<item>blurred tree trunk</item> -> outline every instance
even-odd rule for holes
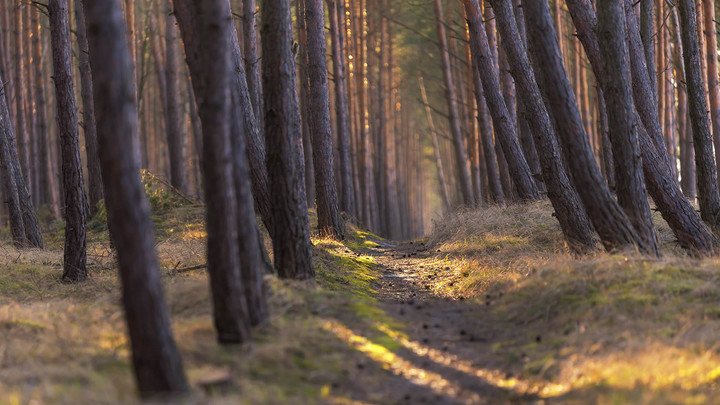
[[[13,132],[12,124],[8,107],[4,82],[2,77],[0,77],[0,173],[2,181],[2,186],[3,196],[7,205],[11,236],[16,247],[22,247],[26,245],[27,241],[23,218],[23,213],[19,198],[19,187],[15,173],[16,164],[12,162],[13,156],[9,150],[15,146],[15,138]]]
[[[90,59],[93,71],[94,97],[97,122],[100,158],[108,218],[117,254],[122,291],[122,298],[132,351],[132,362],[139,391],[142,397],[188,393],[181,359],[173,339],[168,312],[164,303],[162,284],[155,254],[149,204],[139,177],[139,163],[135,154],[117,152],[134,150],[137,137],[131,135],[138,132],[137,102],[132,96],[132,72],[127,44],[123,36],[125,29],[119,0],[84,0],[87,21]]]
[[[419,76],[418,79],[422,100],[425,109],[428,126],[429,127],[432,139],[433,151],[438,173],[438,178],[441,198],[443,203],[444,214],[450,214],[452,210],[452,206],[449,195],[448,188],[445,181],[444,167],[440,153],[438,135],[434,122],[431,108],[429,104],[422,76]]]
[[[96,120],[94,109],[92,81],[92,76],[88,52],[88,42],[85,18],[83,8],[80,0],[75,0],[74,8],[76,18],[78,49],[78,69],[80,74],[82,107],[82,126],[84,135],[87,160],[89,215],[94,216],[97,212],[99,202],[103,199],[102,182],[97,142]],[[44,100],[44,96],[38,91],[35,96]],[[43,123],[42,130],[46,130]],[[36,111],[41,111],[39,106]],[[38,49],[38,54],[42,51]],[[39,125],[38,131],[41,129]]]
[[[718,61],[717,38],[717,32],[715,18],[715,1],[700,1],[703,5],[705,22],[704,27],[705,31],[707,64],[707,82],[710,106],[710,112],[714,145],[715,151],[716,166],[720,171],[720,84],[718,80]]]
[[[261,74],[261,62],[257,50],[258,39],[257,30],[257,0],[243,0],[243,36],[245,67],[248,90],[257,126],[261,134],[263,130],[263,116]]]
[[[165,102],[166,130],[170,168],[170,181],[173,186],[182,192],[187,192],[187,180],[186,175],[184,141],[185,135],[180,109],[180,100],[178,62],[178,37],[175,17],[172,12],[172,2],[166,0],[165,33],[165,74],[166,94],[164,98]]]

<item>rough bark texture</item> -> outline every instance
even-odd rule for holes
[[[23,218],[22,209],[19,199],[18,186],[14,172],[15,166],[12,162],[12,155],[9,148],[14,147],[15,139],[8,107],[4,82],[0,76],[0,174],[2,181],[2,187],[4,202],[7,206],[7,210],[9,218],[10,230],[15,246],[20,247],[25,246],[27,242]]]
[[[657,238],[653,225],[643,177],[638,140],[638,126],[642,124],[635,121],[634,106],[632,97],[629,56],[626,43],[624,0],[606,0],[597,5],[599,18],[596,30],[603,59],[604,78],[602,81],[603,93],[613,100],[607,107],[610,140],[612,144],[616,173],[616,190],[619,203],[629,218],[645,247],[650,250],[644,253],[658,254]]]
[[[697,25],[695,6],[693,0],[678,0],[683,48],[683,57],[685,63],[689,110],[694,142],[698,194],[701,216],[713,229],[717,229],[720,221],[720,195],[718,194],[716,165],[713,159],[713,148],[701,66],[699,41],[696,35]]]
[[[84,135],[87,160],[88,186],[88,200],[91,217],[97,213],[99,202],[103,199],[102,182],[98,152],[96,122],[93,99],[92,76],[89,62],[87,32],[83,8],[80,1],[76,0],[74,5],[77,29],[77,40],[79,49],[78,58],[78,68],[80,75],[82,107],[82,126]]]
[[[184,141],[185,135],[183,121],[180,109],[180,93],[178,59],[178,37],[175,17],[172,13],[172,3],[167,1],[167,14],[165,18],[165,38],[166,44],[165,63],[166,93],[165,97],[166,105],[166,131],[168,146],[168,155],[170,166],[170,183],[177,189],[183,192],[187,192],[187,180],[186,175]]]
[[[717,32],[715,18],[715,1],[702,1],[703,5],[705,22],[704,27],[705,31],[706,43],[707,69],[707,81],[713,137],[713,141],[716,153],[715,152],[716,169],[720,171],[720,84],[718,78],[718,61],[717,38]]]
[[[290,0],[263,1],[261,31],[264,60],[263,79],[265,118],[265,130],[268,154],[267,159],[269,180],[273,186],[271,194],[271,204],[275,234],[273,244],[275,260],[274,264],[279,276],[283,278],[309,279],[314,277],[310,246],[306,199],[303,180],[302,153],[302,138],[299,119],[299,109],[295,91],[296,87],[296,79],[295,66],[292,49],[292,25]]]
[[[469,171],[467,163],[467,155],[462,132],[458,110],[458,100],[448,46],[448,42],[445,25],[442,0],[435,0],[434,5],[437,35],[438,37],[439,49],[441,56],[445,89],[445,94],[448,104],[449,122],[453,143],[457,168],[458,182],[459,180],[463,204],[470,207],[474,201]],[[521,182],[517,186],[522,189],[521,193],[531,195],[534,190],[525,188],[526,184]]]
[[[95,111],[97,115],[98,139],[107,212],[118,261],[122,290],[122,297],[132,352],[132,362],[139,391],[142,397],[184,393],[188,391],[180,356],[173,339],[168,312],[165,307],[161,280],[154,249],[153,230],[150,218],[150,209],[139,175],[139,162],[132,152],[137,138],[130,135],[138,132],[137,107],[133,96],[128,47],[124,39],[125,28],[119,0],[87,0],[83,2],[87,21],[90,59],[93,71]]]
[[[67,282],[78,282],[87,279],[86,258],[86,198],[80,153],[75,92],[73,77],[72,54],[68,0],[50,0],[48,4],[50,27],[53,69],[53,79],[56,97],[56,117],[60,140],[62,168],[62,178],[64,191],[65,233],[63,272],[62,279]]]
[[[345,39],[344,22],[345,12],[344,1],[328,0],[332,46],[333,73],[335,86],[335,105],[339,160],[342,210],[352,216],[355,211],[355,201],[353,192],[352,171],[350,149],[350,140],[351,136],[349,116],[345,58],[343,53],[345,48]]]
[[[583,124],[574,94],[567,76],[548,5],[529,0],[522,3],[525,8],[530,52],[534,61],[536,79],[543,93],[548,110],[554,117],[559,137],[569,157],[569,165],[576,190],[579,192],[588,214],[606,249],[610,250],[640,247],[648,251],[630,223],[628,218],[610,193],[595,161]]]
[[[307,71],[308,75],[310,103],[308,122],[313,138],[313,159],[315,175],[316,201],[319,230],[340,239],[344,238],[344,224],[339,212],[337,194],[334,177],[332,134],[330,115],[328,78],[325,45],[323,0],[305,0],[305,16],[307,33],[308,65]]]
[[[650,78],[654,78],[656,75],[655,62],[655,48],[654,41],[655,37],[654,18],[654,6],[655,0],[640,0],[640,31],[639,31],[644,49],[644,55],[647,66],[647,71]],[[653,97],[654,95],[653,103],[656,104],[658,99],[657,83],[654,79],[650,81]]]
[[[541,93],[533,75],[533,71],[525,48],[520,39],[510,0],[491,0],[495,12],[497,25],[513,76],[527,116],[531,131],[535,138],[535,144],[540,161],[543,179],[547,188],[549,197],[570,249],[578,253],[590,251],[596,248],[597,244],[592,226],[586,214],[578,194],[571,184],[563,163],[562,152],[557,142],[551,120],[543,102]]]
[[[494,62],[477,0],[464,0],[467,15],[471,41],[471,50],[478,66],[486,101],[492,117],[496,138],[500,143],[507,161],[511,176],[519,193],[519,197],[524,200],[536,200],[540,198],[536,185],[522,151],[510,114],[503,98],[500,88],[498,69]]]
[[[677,183],[672,177],[669,167],[663,163],[662,157],[653,140],[644,126],[639,126],[640,135],[639,139],[644,173],[648,190],[663,217],[670,226],[680,245],[684,248],[694,251],[706,253],[716,249],[718,242],[715,237],[686,198],[682,194]],[[596,18],[589,0],[568,0],[567,3],[579,37],[584,47],[596,77],[602,80],[604,76],[597,38],[593,31],[596,24]],[[636,122],[640,122],[640,116],[636,114]]]
[[[228,0],[193,2],[186,0],[175,0],[174,4],[176,17],[179,24],[202,125],[203,139],[203,167],[205,194],[207,209],[208,255],[208,270],[212,295],[215,325],[220,343],[242,343],[250,339],[250,318],[240,274],[237,201],[233,171],[233,156],[230,136],[231,98],[231,30],[232,24]]]

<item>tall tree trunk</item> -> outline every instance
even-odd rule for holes
[[[325,45],[323,0],[305,0],[305,13],[308,49],[308,74],[310,105],[309,125],[313,138],[313,159],[315,175],[316,197],[318,224],[320,231],[334,236],[340,239],[344,238],[344,224],[339,212],[334,176],[332,136],[329,101],[329,88],[328,83]]]
[[[557,142],[550,117],[543,103],[541,93],[533,75],[533,71],[524,46],[520,39],[510,0],[491,0],[497,20],[497,26],[502,38],[503,46],[525,111],[528,115],[528,122],[531,126],[531,132],[535,137],[535,144],[541,164],[543,178],[548,190],[548,194],[570,249],[579,253],[594,250],[597,244],[592,226],[586,214],[577,191],[571,185],[563,164],[562,152]],[[479,15],[479,11],[466,10],[467,16]],[[466,7],[471,6],[470,2],[466,2]]]
[[[437,33],[443,68],[443,73],[445,88],[445,93],[448,104],[450,131],[452,135],[461,193],[464,205],[471,206],[474,200],[467,161],[467,155],[462,134],[460,120],[458,114],[457,96],[455,88],[455,78],[453,77],[444,18],[442,0],[435,0],[434,4]],[[534,182],[530,188],[527,183],[520,182],[516,183],[522,196],[532,198],[533,193],[537,194],[537,190],[533,190]]]
[[[473,55],[479,68],[485,98],[492,117],[496,138],[502,146],[512,178],[519,192],[521,200],[539,200],[540,196],[531,173],[521,149],[513,123],[501,92],[500,87],[498,71],[491,53],[485,29],[480,12],[479,3],[475,0],[464,0],[468,19],[468,24],[471,35],[471,44]]]
[[[345,9],[343,0],[328,0],[329,15],[332,44],[333,71],[335,86],[335,97],[336,119],[340,168],[341,201],[343,211],[353,216],[355,210],[355,202],[353,192],[350,141],[351,134],[350,129],[345,59],[343,53],[345,49],[345,36],[344,27]]]
[[[581,119],[576,100],[564,67],[561,53],[556,39],[551,14],[546,3],[531,1],[524,1],[527,28],[531,54],[536,66],[535,76],[545,97],[545,103],[555,120],[559,137],[569,157],[569,165],[577,192],[579,192],[588,214],[607,250],[639,248],[643,251],[651,251],[630,224],[627,216],[614,199],[603,179],[595,160]]]
[[[644,50],[644,55],[646,62],[647,70],[649,78],[654,78],[656,75],[655,60],[655,49],[654,6],[655,0],[640,0],[640,34]],[[656,105],[658,100],[657,82],[653,80],[650,81],[651,89],[651,94],[655,97],[651,101]]]
[[[268,154],[267,159],[269,179],[273,187],[271,194],[274,233],[273,244],[275,259],[274,264],[279,276],[283,278],[310,279],[314,277],[310,246],[306,199],[303,178],[300,120],[299,107],[296,94],[296,77],[293,53],[291,7],[290,0],[279,0],[262,2],[262,20],[261,29],[264,60],[263,79],[265,118],[265,130]]]
[[[15,139],[13,132],[12,124],[8,107],[4,82],[0,76],[0,176],[2,180],[2,192],[7,208],[9,218],[10,230],[14,243],[16,247],[22,247],[27,245],[27,241],[23,218],[23,213],[19,198],[17,178],[14,172],[16,165],[12,163],[13,156],[9,150],[14,147]]]
[[[716,165],[713,160],[713,146],[705,94],[704,81],[702,72],[699,41],[696,35],[697,29],[697,24],[695,8],[693,0],[678,0],[686,77],[689,109],[694,142],[699,203],[702,218],[714,229],[720,228],[720,195],[718,194]]]
[[[250,339],[250,319],[241,276],[238,243],[243,243],[238,238],[238,209],[233,169],[233,154],[231,140],[231,97],[232,75],[231,59],[232,49],[231,15],[228,0],[193,2],[187,0],[175,0],[175,12],[185,47],[186,56],[197,100],[203,135],[203,168],[207,215],[208,238],[207,243],[208,269],[212,294],[214,319],[220,343],[242,343]]]
[[[186,176],[184,142],[185,135],[180,110],[180,103],[178,57],[178,37],[175,17],[172,13],[172,2],[167,0],[166,6],[167,12],[165,19],[165,40],[166,45],[165,60],[166,94],[164,98],[166,102],[165,108],[167,141],[168,145],[168,155],[170,166],[170,183],[177,189],[183,192],[187,192],[187,180]]]
[[[628,216],[638,235],[643,241],[642,246],[649,250],[645,253],[658,254],[657,239],[653,225],[642,172],[637,129],[640,123],[635,121],[634,108],[632,96],[628,49],[626,44],[624,0],[605,0],[598,4],[598,21],[596,29],[604,64],[603,92],[614,101],[607,106],[609,125],[609,132],[615,164],[618,202]]]
[[[717,33],[715,17],[715,1],[703,1],[705,23],[704,25],[706,41],[707,71],[707,84],[709,92],[710,110],[711,121],[712,125],[713,141],[716,153],[715,154],[716,166],[720,171],[720,84],[718,78],[718,61],[717,38]]]
[[[19,156],[20,165],[23,178],[27,183],[29,170],[28,130],[26,121],[25,98],[25,74],[24,65],[25,61],[24,54],[24,37],[22,29],[23,25],[22,14],[22,8],[27,6],[20,2],[16,2],[14,8],[14,31],[13,33],[15,57],[14,59],[16,68],[15,70],[14,87],[16,107],[16,113],[17,149]]]
[[[261,74],[261,62],[257,50],[258,39],[257,34],[257,0],[243,0],[243,37],[245,61],[245,66],[248,90],[253,110],[255,114],[255,120],[259,129],[262,134],[263,124],[263,116]]]
[[[50,0],[48,6],[53,66],[53,79],[55,87],[57,113],[56,114],[61,147],[62,175],[64,190],[65,219],[66,223],[65,230],[64,259],[62,280],[68,282],[78,282],[87,279],[86,258],[86,198],[80,153],[74,83],[73,78],[72,53],[68,4],[68,0]]]
[[[299,96],[302,121],[301,124],[304,158],[304,177],[307,200],[307,205],[312,208],[315,207],[315,178],[313,158],[312,136],[309,126],[309,89],[307,69],[308,65],[307,36],[305,13],[305,0],[296,0],[296,17],[298,44],[295,57],[298,65]]]
[[[78,69],[80,74],[82,106],[82,126],[84,135],[87,160],[88,186],[88,200],[91,217],[97,213],[99,202],[103,199],[102,182],[97,142],[96,122],[93,99],[92,77],[88,52],[88,42],[85,18],[83,8],[80,0],[75,0],[74,8],[76,18],[78,49]],[[37,94],[38,98],[45,98],[41,94]]]
[[[162,284],[155,254],[149,204],[139,177],[139,163],[132,151],[138,146],[133,144],[138,138],[131,135],[138,132],[137,102],[133,97],[129,50],[123,36],[125,29],[119,0],[84,0],[88,31],[89,54],[93,72],[95,110],[97,114],[98,139],[103,181],[110,227],[117,254],[122,291],[122,298],[132,351],[132,362],[139,391],[142,397],[188,393],[188,388],[179,354],[172,336],[168,312],[164,304]]]

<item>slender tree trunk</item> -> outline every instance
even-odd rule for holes
[[[208,268],[213,301],[213,315],[220,343],[242,343],[250,339],[250,319],[240,269],[238,243],[243,243],[238,238],[238,209],[233,169],[233,155],[230,126],[232,73],[231,61],[232,47],[231,16],[228,0],[193,2],[187,0],[175,0],[175,12],[185,47],[186,56],[197,100],[203,135],[203,168],[207,215],[208,238],[207,243]]]
[[[654,8],[653,8],[655,0],[640,0],[640,34],[644,50],[644,55],[646,62],[647,70],[649,78],[654,78],[656,75],[655,60],[655,45],[654,41],[655,37],[654,16]],[[651,92],[654,97],[653,104],[657,104],[658,99],[657,82],[653,80],[650,81],[651,88]]]
[[[17,178],[14,172],[16,166],[12,163],[13,155],[9,152],[14,145],[15,139],[8,107],[4,82],[0,76],[0,175],[2,179],[2,193],[6,203],[9,218],[10,230],[14,243],[16,247],[22,247],[27,245],[27,241],[23,217],[23,213],[19,198]]]
[[[501,144],[508,163],[511,175],[520,194],[520,198],[524,200],[535,200],[541,199],[519,143],[516,132],[507,107],[501,93],[498,72],[492,56],[477,0],[464,0],[468,19],[468,24],[471,35],[471,43],[473,55],[479,68],[484,93],[493,121],[496,137]]]
[[[641,123],[635,121],[631,84],[628,50],[626,44],[624,0],[606,0],[598,4],[598,21],[596,31],[599,38],[600,48],[604,63],[603,92],[614,101],[608,104],[609,133],[612,146],[615,165],[618,202],[624,210],[649,253],[658,255],[657,238],[653,225],[642,172],[637,129]]]
[[[683,48],[683,54],[686,72],[686,79],[690,117],[694,142],[699,203],[702,218],[715,230],[720,226],[720,195],[718,194],[716,165],[713,160],[713,146],[705,94],[704,81],[702,72],[699,41],[696,35],[697,29],[697,24],[695,8],[693,0],[678,0]]]
[[[78,49],[78,67],[80,75],[82,106],[82,126],[84,135],[87,160],[88,186],[88,200],[90,211],[90,216],[94,216],[97,212],[99,202],[103,199],[102,186],[102,179],[98,152],[96,122],[93,99],[92,77],[88,52],[88,44],[85,18],[83,8],[80,0],[75,0],[74,9],[76,17]],[[42,95],[38,94],[38,99]]]
[[[305,13],[305,0],[296,0],[296,18],[298,43],[297,50],[296,59],[298,67],[299,95],[301,114],[302,119],[301,126],[303,143],[304,159],[304,177],[307,200],[308,207],[315,207],[315,180],[313,157],[312,137],[309,126],[309,89],[307,68],[308,64],[307,41],[307,35]]]
[[[243,0],[243,37],[245,61],[245,66],[248,90],[253,110],[255,114],[255,120],[259,129],[262,134],[263,124],[263,116],[261,74],[261,65],[257,50],[258,39],[257,36],[257,0]]]
[[[315,175],[316,197],[318,224],[320,231],[334,236],[340,239],[344,238],[344,226],[339,211],[334,176],[332,145],[332,133],[330,116],[329,93],[325,47],[323,0],[305,0],[305,16],[307,33],[308,53],[308,75],[310,104],[308,121],[310,130],[313,135],[313,159]]]
[[[709,92],[710,112],[714,145],[716,152],[715,154],[716,166],[720,171],[720,84],[718,80],[718,61],[717,38],[717,32],[715,18],[715,1],[703,1],[705,24],[704,23],[706,41],[707,71],[707,83]]]
[[[345,16],[344,0],[328,0],[329,15],[333,54],[333,71],[335,86],[335,102],[340,169],[341,199],[343,211],[351,215],[355,213],[355,203],[353,190],[350,143],[350,128],[345,59],[343,53],[345,49],[345,37],[343,20]]]
[[[165,60],[166,94],[164,98],[166,102],[165,106],[166,114],[166,129],[168,148],[168,155],[170,166],[170,183],[177,189],[183,192],[187,192],[187,183],[185,163],[185,152],[183,147],[185,135],[181,119],[178,64],[178,37],[175,17],[172,13],[172,3],[168,0],[166,4],[167,14],[165,18],[165,37],[166,45]]]
[[[443,74],[445,85],[445,93],[448,103],[449,121],[453,142],[462,198],[464,205],[471,206],[474,200],[467,161],[467,156],[462,134],[460,120],[458,114],[457,96],[455,88],[455,78],[453,77],[444,18],[443,12],[443,8],[441,0],[435,0],[434,3],[439,48],[443,65]],[[531,187],[525,187],[528,185],[521,182],[517,184],[520,189],[522,195],[532,196],[533,192],[538,193]]]
[[[142,397],[155,397],[159,395],[182,394],[188,392],[181,359],[173,339],[168,312],[164,303],[162,285],[155,253],[149,205],[139,177],[139,163],[132,151],[138,146],[133,144],[138,138],[131,135],[138,132],[137,103],[132,97],[132,81],[128,47],[123,37],[125,29],[119,0],[83,1],[87,20],[90,59],[93,71],[94,97],[97,121],[100,158],[108,218],[117,255],[122,289],[122,298],[132,351],[132,362],[139,391]]]
[[[597,243],[594,236],[594,231],[585,211],[578,194],[571,184],[564,167],[562,153],[558,145],[550,117],[543,103],[541,93],[533,75],[533,71],[524,46],[520,39],[510,0],[491,0],[497,20],[497,26],[503,40],[503,46],[525,111],[528,115],[528,122],[531,126],[531,132],[535,137],[535,144],[541,164],[543,178],[548,190],[548,194],[570,249],[578,253],[590,251],[596,248]],[[479,15],[479,11],[474,13],[466,9],[467,16]],[[471,6],[470,2],[466,2],[466,7]]]
[[[267,159],[269,179],[273,187],[271,194],[271,201],[274,229],[273,246],[275,258],[274,264],[279,276],[283,278],[310,279],[314,277],[310,246],[306,199],[304,187],[303,176],[299,107],[296,94],[296,77],[292,46],[292,25],[290,0],[263,1],[261,31],[264,60],[263,79],[265,118],[265,130],[268,154]]]
[[[15,72],[14,85],[16,108],[16,113],[17,147],[22,175],[26,182],[28,179],[29,168],[28,131],[26,120],[25,101],[25,90],[24,49],[23,43],[24,43],[22,12],[22,7],[26,7],[20,2],[16,2],[14,8],[14,45],[15,57],[14,59],[16,68]]]
[[[62,279],[66,282],[79,282],[87,279],[86,258],[86,198],[80,153],[74,83],[73,78],[72,53],[68,4],[68,0],[50,0],[48,4],[53,66],[53,79],[55,87],[57,114],[56,114],[61,147],[62,176],[65,193],[65,236],[63,274]]]

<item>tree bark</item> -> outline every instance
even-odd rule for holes
[[[597,246],[592,226],[586,214],[577,191],[573,188],[565,170],[561,151],[557,141],[550,117],[543,103],[540,90],[535,80],[530,62],[518,31],[510,0],[491,0],[496,17],[497,26],[502,38],[503,46],[525,111],[528,115],[528,122],[532,133],[535,137],[535,144],[541,164],[543,179],[547,187],[549,197],[569,247],[573,251],[579,253],[591,251]],[[467,14],[471,16],[471,12],[466,10]]]
[[[629,218],[644,246],[648,249],[645,253],[658,254],[657,238],[653,225],[643,177],[638,140],[637,128],[641,123],[635,122],[634,107],[632,96],[628,49],[626,43],[624,0],[606,0],[598,4],[598,21],[596,30],[599,40],[600,49],[604,64],[604,77],[602,81],[603,93],[614,101],[607,106],[610,141],[612,145],[616,174],[616,189],[619,203]]]
[[[184,394],[188,392],[181,359],[173,339],[168,312],[164,303],[161,280],[155,254],[149,204],[139,177],[139,162],[133,152],[137,138],[130,134],[138,132],[137,104],[133,96],[129,51],[124,36],[125,29],[119,0],[84,0],[87,21],[90,59],[93,71],[95,111],[97,115],[98,141],[108,219],[117,254],[122,290],[122,299],[129,335],[136,381],[141,397],[154,397],[159,395]]]
[[[340,239],[344,239],[345,228],[338,207],[337,194],[334,177],[332,135],[330,114],[324,27],[324,13],[322,0],[305,0],[305,13],[308,49],[308,75],[310,104],[308,122],[313,138],[313,158],[315,177],[316,198],[318,225],[320,231]]]
[[[80,74],[82,107],[82,126],[84,135],[87,160],[88,186],[88,200],[90,212],[90,216],[94,216],[98,210],[98,203],[103,199],[102,186],[102,179],[98,154],[96,122],[93,99],[92,77],[88,52],[88,42],[85,18],[81,1],[75,0],[74,8],[76,19],[78,48],[79,46],[78,69]],[[38,98],[44,97],[40,94],[36,94]]]
[[[72,55],[68,0],[49,0],[48,7],[50,26],[54,81],[56,98],[56,116],[60,138],[65,211],[65,237],[63,271],[62,279],[66,282],[79,282],[87,279],[86,258],[86,199],[80,154],[77,113],[73,76]]]
[[[650,250],[630,224],[627,216],[614,199],[602,177],[592,152],[583,124],[574,94],[565,70],[548,5],[533,1],[524,1],[530,50],[536,68],[535,75],[544,97],[547,108],[554,117],[559,137],[569,157],[569,167],[572,173],[576,190],[579,192],[588,214],[606,249],[610,251],[631,248],[639,248],[643,251]]]
[[[343,53],[345,49],[345,35],[344,28],[345,8],[343,0],[328,0],[329,15],[333,54],[333,71],[335,86],[335,99],[336,119],[340,168],[341,201],[343,211],[353,216],[355,212],[355,201],[353,191],[350,140],[351,134],[349,116],[345,58]]]
[[[471,35],[471,48],[480,72],[484,95],[492,117],[496,138],[502,146],[512,178],[519,193],[520,198],[524,200],[539,200],[540,196],[529,168],[521,149],[511,118],[500,89],[498,70],[491,52],[482,18],[477,0],[464,0],[468,18],[468,25]]]
[[[302,136],[300,128],[299,110],[296,92],[296,77],[292,46],[292,25],[290,0],[263,1],[261,31],[264,60],[263,79],[265,118],[265,130],[268,154],[267,159],[269,180],[273,187],[271,194],[271,203],[274,229],[273,246],[275,258],[274,264],[279,276],[283,278],[312,279],[314,275],[310,246],[306,199],[303,179]]]
[[[716,165],[713,159],[713,146],[705,94],[704,82],[701,65],[699,40],[696,35],[697,25],[695,6],[693,0],[678,0],[683,48],[683,57],[685,63],[689,110],[695,149],[698,195],[701,214],[703,220],[716,230],[720,227],[720,195],[718,194]]]
[[[651,79],[656,76],[655,61],[655,47],[654,40],[655,36],[654,19],[654,4],[655,0],[640,0],[640,34],[644,50],[644,55],[646,63],[648,75]],[[651,93],[654,97],[653,104],[657,104],[658,98],[657,82],[650,79]]]
[[[12,155],[10,152],[10,148],[14,147],[15,140],[9,111],[7,101],[4,82],[0,76],[0,173],[2,180],[3,199],[7,206],[11,234],[16,247],[22,247],[27,245],[27,241],[23,218],[22,208],[20,203],[18,190],[17,177],[14,172],[15,166],[12,162]]]
[[[180,108],[180,102],[178,62],[178,37],[175,17],[172,13],[172,1],[166,0],[167,15],[165,17],[165,38],[166,44],[165,61],[166,93],[165,97],[166,123],[166,131],[168,147],[168,155],[170,166],[170,183],[177,189],[183,192],[187,192],[187,179],[185,163],[184,139],[186,135],[182,123]]]
[[[703,1],[705,24],[704,23],[706,41],[707,71],[707,83],[709,92],[710,112],[714,145],[716,153],[715,154],[716,168],[720,171],[720,84],[718,78],[718,61],[717,38],[717,33],[715,17],[715,1]]]
[[[205,194],[207,209],[208,255],[208,269],[212,294],[214,319],[220,343],[242,343],[250,340],[250,318],[240,270],[239,243],[245,242],[238,239],[238,208],[233,170],[233,153],[231,139],[231,100],[232,70],[230,57],[232,52],[232,24],[228,0],[193,2],[186,0],[175,0],[175,17],[179,24],[202,125],[203,139],[203,167]]]
[[[263,117],[261,71],[261,62],[257,50],[258,39],[257,34],[257,0],[243,0],[243,30],[244,56],[248,91],[258,129],[262,134],[263,122]]]

